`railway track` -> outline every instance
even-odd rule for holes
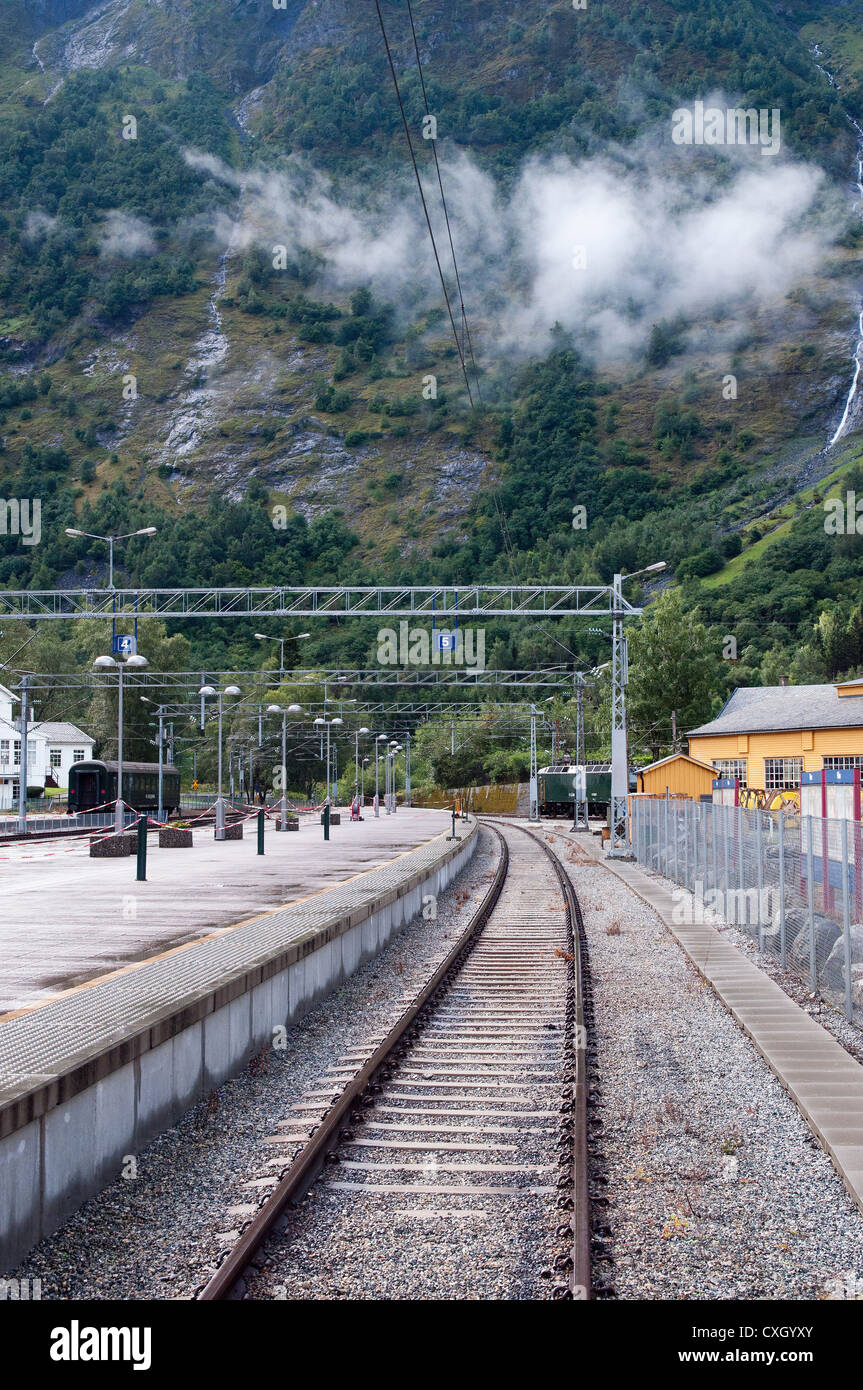
[[[196,1294],[202,1301],[269,1296],[261,1266],[290,1259],[291,1246],[319,1222],[342,1229],[342,1249],[362,1247],[371,1228],[381,1261],[409,1266],[431,1230],[458,1231],[458,1246],[477,1270],[478,1289],[466,1293],[464,1267],[454,1271],[457,1297],[591,1297],[587,1169],[586,1073],[579,906],[566,872],[540,837],[522,827],[485,822],[501,848],[496,873],[479,907],[441,964],[385,1037],[345,1055],[293,1108],[270,1141],[293,1155],[268,1182],[265,1176],[250,1183],[270,1188],[254,1208],[234,1208],[245,1222],[210,1280]],[[485,1265],[496,1270],[498,1294],[485,1292]],[[537,1287],[520,1266],[538,1267],[548,1282]],[[440,1291],[418,1296],[448,1297],[444,1272]],[[374,1297],[375,1273],[362,1284]],[[351,1223],[360,1221],[364,1232],[351,1236]],[[314,1183],[314,1199],[297,1205]],[[501,1291],[511,1273],[515,1291]],[[340,1244],[329,1234],[323,1248]]]

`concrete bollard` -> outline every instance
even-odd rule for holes
[[[123,834],[118,836],[113,834],[106,837],[91,840],[89,852],[92,858],[102,858],[129,857],[134,851],[136,843],[134,834]]]
[[[160,827],[158,839],[159,848],[188,847],[193,847],[194,843],[192,830],[185,828],[171,827]]]

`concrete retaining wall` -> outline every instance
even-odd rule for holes
[[[475,822],[457,845],[442,843],[441,855],[395,887],[373,894],[346,913],[343,909],[264,964],[224,980],[107,1049],[88,1057],[72,1070],[28,1089],[0,1109],[0,1271],[9,1271],[37,1241],[55,1230],[87,1199],[116,1178],[126,1156],[138,1154],[151,1139],[171,1125],[199,1099],[247,1066],[253,1055],[272,1043],[275,1027],[291,1025],[375,954],[422,909],[424,895],[441,893],[472,857],[477,841]]]

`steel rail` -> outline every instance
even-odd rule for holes
[[[587,1070],[587,1039],[584,1005],[584,926],[580,903],[567,873],[557,856],[537,833],[522,826],[512,828],[520,829],[540,846],[551,861],[566,904],[568,933],[572,955],[573,987],[573,1010],[569,1019],[574,1069],[570,1104],[573,1125],[570,1199],[572,1203],[572,1254],[568,1270],[567,1287],[570,1298],[583,1300],[591,1298],[590,1217],[587,1106],[588,1091]],[[482,822],[488,825],[490,818],[483,817]]]
[[[285,1208],[299,1200],[320,1173],[328,1155],[340,1141],[354,1104],[375,1081],[390,1059],[393,1052],[440,990],[453,970],[461,967],[462,958],[472,947],[500,897],[509,867],[509,853],[505,838],[493,827],[500,843],[501,857],[493,879],[477,911],[455,944],[367,1061],[335,1099],[321,1122],[288,1167],[272,1194],[265,1200],[208,1282],[197,1293],[198,1301],[218,1301],[227,1299],[262,1243],[269,1235]]]

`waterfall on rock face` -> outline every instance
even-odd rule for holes
[[[856,398],[861,368],[863,364],[863,306],[858,317],[858,339],[854,356],[855,367],[850,388],[841,420],[828,446],[832,447],[846,432],[853,404]],[[861,212],[863,212],[863,127],[857,122],[850,118],[858,136],[857,175],[857,185],[861,201]]]
[[[854,369],[851,383],[841,419],[827,446],[830,449],[848,430],[853,406],[857,396],[860,375],[863,364],[863,305],[862,303],[858,319],[858,337],[854,355]],[[846,112],[846,117],[855,130],[858,139],[857,154],[857,173],[856,182],[860,198],[858,209],[863,217],[863,127]],[[816,66],[824,75],[835,90],[837,85],[834,75],[816,61]],[[816,44],[812,50],[816,59],[821,55],[820,45]]]

